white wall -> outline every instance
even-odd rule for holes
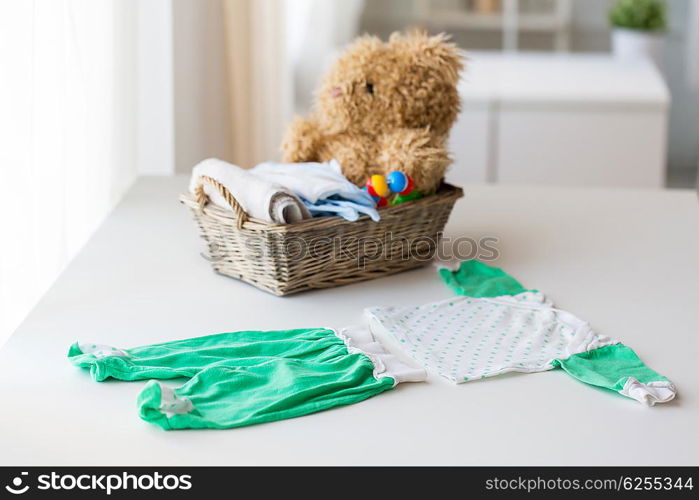
[[[666,43],[664,72],[673,98],[669,124],[670,129],[669,138],[669,164],[671,168],[680,169],[696,169],[699,162],[699,89],[691,87],[687,71],[687,60],[688,36],[690,30],[698,30],[699,26],[690,26],[688,22],[690,18],[689,11],[689,2],[698,0],[670,0],[670,30]]]
[[[148,0],[138,2],[138,110],[139,114],[138,127],[138,171],[140,175],[172,175],[175,170],[173,54],[173,17],[171,0]]]

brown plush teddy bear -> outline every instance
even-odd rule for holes
[[[313,112],[306,118],[296,118],[287,130],[282,147],[284,162],[301,162],[338,160],[346,177],[356,185],[363,186],[371,174],[385,174],[397,170],[410,175],[420,193],[429,194],[437,189],[451,160],[446,149],[448,134],[460,108],[460,101],[456,86],[463,65],[461,55],[446,35],[429,36],[421,31],[404,34],[394,33],[386,44],[374,36],[362,36],[349,46],[324,79],[316,95]]]

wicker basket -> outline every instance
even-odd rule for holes
[[[380,209],[381,220],[376,223],[364,214],[356,222],[349,222],[338,216],[316,218],[289,225],[274,224],[249,217],[223,185],[208,177],[202,177],[196,195],[182,194],[179,199],[190,208],[208,246],[210,260],[216,272],[241,280],[276,295],[287,295],[311,289],[332,287],[371,279],[404,271],[427,264],[435,254],[441,234],[456,200],[464,195],[462,189],[444,183],[435,195]],[[234,209],[229,211],[209,204],[202,185],[207,184],[217,190]]]

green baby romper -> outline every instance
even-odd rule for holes
[[[110,378],[127,381],[149,380],[138,397],[138,406],[141,418],[167,430],[191,428],[230,428],[296,417],[339,406],[356,403],[392,388],[399,382],[424,380],[425,371],[407,366],[376,343],[366,327],[348,327],[337,331],[325,328],[275,331],[245,331],[213,335],[128,349],[122,349],[96,344],[75,343],[70,348],[68,356],[73,365],[89,369],[94,380],[103,381]],[[153,379],[170,379],[189,378],[183,386],[172,388]]]

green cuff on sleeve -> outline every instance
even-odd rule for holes
[[[532,291],[525,288],[514,278],[500,269],[475,260],[462,261],[459,268],[456,272],[445,268],[439,270],[440,278],[457,294],[477,298],[485,297],[512,296],[523,292]]]

